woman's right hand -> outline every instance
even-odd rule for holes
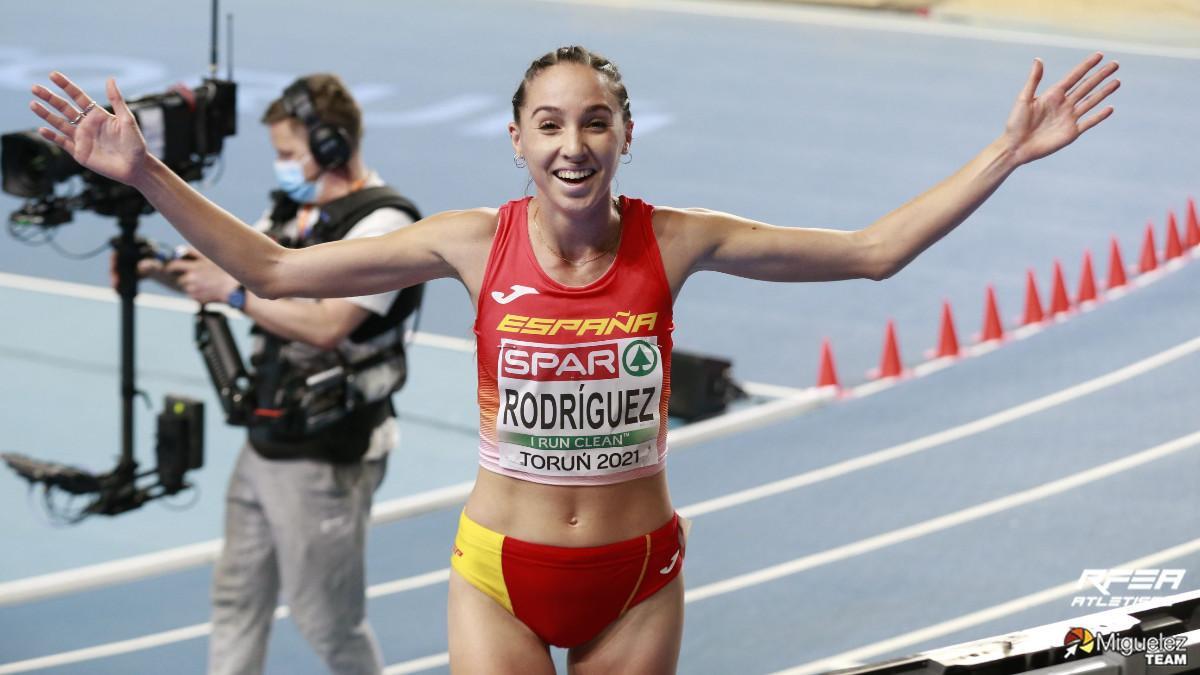
[[[32,93],[51,108],[37,101],[30,101],[30,109],[52,128],[39,128],[40,135],[65,150],[83,167],[122,183],[133,185],[141,174],[150,156],[136,120],[120,93],[113,78],[107,79],[106,92],[115,113],[109,113],[62,73],[56,71],[50,74],[50,80],[64,91],[70,100],[62,98],[41,85],[32,86]]]

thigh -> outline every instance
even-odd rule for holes
[[[243,447],[231,476],[225,499],[224,540],[221,553],[214,568],[214,600],[247,604],[253,599],[274,605],[278,588],[274,535],[254,487],[252,450]]]
[[[681,644],[684,612],[684,595],[683,576],[682,573],[656,593],[631,609],[611,624],[598,636],[589,642],[568,652],[569,672],[575,675],[586,675],[618,672],[622,673],[656,675],[675,672]]]
[[[449,582],[448,617],[449,648],[451,672],[455,675],[473,675],[477,673],[525,675],[554,674],[554,667],[547,646],[526,626],[491,598],[473,586],[455,571],[451,570]]]
[[[336,466],[320,462],[300,461],[270,462],[271,476],[263,480],[271,486],[263,489],[263,497],[278,551],[278,561],[284,593],[297,620],[316,612],[354,625],[361,620],[365,605],[364,552],[372,492],[376,482],[362,464]]]

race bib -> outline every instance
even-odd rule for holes
[[[656,337],[649,336],[575,344],[544,344],[502,339],[496,376],[499,401],[496,423],[501,467],[544,476],[600,476],[657,464],[663,365]]]

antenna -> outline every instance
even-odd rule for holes
[[[215,79],[217,75],[218,61],[218,19],[219,13],[218,4],[218,0],[212,0],[211,29],[210,51],[209,74],[210,78]]]
[[[227,14],[227,80],[232,81],[233,77],[233,13]]]

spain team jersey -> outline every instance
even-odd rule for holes
[[[498,225],[480,291],[474,331],[477,339],[478,390],[480,414],[480,464],[490,471],[525,480],[556,485],[609,484],[650,475],[662,470],[667,452],[666,438],[673,322],[671,295],[652,225],[653,207],[637,199],[621,197],[622,231],[615,261],[602,277],[584,287],[563,286],[547,275],[535,258],[527,224],[529,197],[507,203],[499,211]]]

